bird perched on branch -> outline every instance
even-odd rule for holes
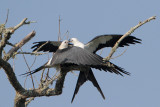
[[[70,41],[73,45],[87,50],[93,53],[95,53],[99,50],[106,47],[113,47],[114,45],[123,35],[101,35],[96,37],[86,44],[81,43],[78,39],[74,38],[71,38]],[[98,90],[101,94],[103,98],[105,98],[102,91],[101,90],[100,86],[99,86],[97,81],[96,78],[95,78],[91,68],[89,68],[88,71],[80,71],[80,73],[77,82],[73,97],[72,98],[72,102],[75,96],[78,92],[79,89],[81,85],[88,80],[90,80],[93,84]],[[40,42],[35,42],[36,45],[33,46],[34,50],[33,51],[37,50],[38,51],[44,51],[55,52],[57,50],[61,43],[61,41],[42,41]],[[127,36],[119,45],[119,47],[129,46],[129,44],[141,43],[141,39],[136,38],[136,37],[131,36]],[[112,67],[115,68],[115,67],[120,70],[115,71],[114,73],[122,75],[120,72],[124,73],[125,74],[129,75],[130,74],[123,69],[113,64],[111,64],[115,66]],[[112,70],[111,72],[113,72]]]

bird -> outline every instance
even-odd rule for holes
[[[59,70],[61,66],[62,67],[68,67],[68,65],[71,69],[72,70],[86,70],[82,68],[84,66],[85,69],[85,66],[101,70],[108,71],[112,73],[114,72],[114,73],[122,75],[121,72],[127,74],[129,73],[125,71],[121,68],[108,61],[104,62],[103,58],[102,57],[87,50],[82,49],[81,47],[73,46],[68,45],[68,41],[66,40],[64,40],[61,44],[57,50],[53,55],[51,59],[43,65],[35,70],[32,71],[31,74],[35,73],[44,68],[49,68],[54,67]],[[108,66],[108,64],[111,64],[111,66]],[[70,67],[73,66],[75,67]]]
[[[123,35],[119,34],[104,34],[106,35],[101,35],[97,36],[88,42],[89,43],[84,44],[84,47],[87,48],[94,53],[95,53],[99,50],[106,47],[113,47],[114,45]],[[34,45],[30,48],[34,50],[32,51],[36,51],[36,49],[39,53],[39,51],[48,52],[55,52],[58,48],[62,41],[42,41],[38,42],[36,42],[32,43],[36,45]],[[123,39],[119,45],[119,47],[129,46],[131,44],[141,43],[141,39],[137,38],[133,36],[127,36],[127,37]]]
[[[79,40],[75,38],[71,38],[70,41],[72,43],[76,46],[87,49],[89,51],[95,53],[99,50],[105,47],[113,47],[114,45],[123,35],[117,34],[110,34],[108,35],[100,35],[94,38],[86,44],[84,44],[78,41]],[[83,71],[79,73],[79,76],[77,81],[75,90],[73,95],[71,103],[72,102],[73,102],[75,95],[77,94],[80,87],[81,86],[88,80],[90,80],[93,84],[98,90],[101,94],[104,99],[106,99],[105,98],[101,89],[93,73],[91,67],[88,72],[88,75],[85,75],[86,72],[83,72]],[[47,51],[51,52],[55,52],[57,48],[61,42],[62,41],[42,41],[40,42],[34,42],[35,45],[32,47],[33,51],[38,50],[38,51],[42,51],[46,52]],[[129,44],[141,43],[141,39],[139,39],[133,36],[127,36],[119,45],[119,47],[129,46]],[[125,73],[128,75],[129,75],[129,73]],[[119,68],[118,66],[117,68]],[[43,45],[44,44],[46,45]]]
[[[32,71],[27,73],[28,75],[33,74],[43,69],[44,68],[49,68],[53,67],[57,69],[58,71],[62,68],[60,67],[67,67],[65,68],[70,70],[68,71],[75,70],[82,70],[82,71],[86,69],[87,68],[93,68],[101,70],[113,72],[115,70],[106,66],[106,63],[104,63],[103,58],[96,54],[94,54],[90,52],[79,47],[72,46],[68,46],[68,40],[64,40],[61,44],[57,50],[53,55],[51,59],[43,65],[36,69]]]

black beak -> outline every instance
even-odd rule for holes
[[[71,40],[69,38],[68,43],[69,41],[68,45],[73,46],[73,44],[71,42],[70,44]]]
[[[69,42],[68,44],[69,46],[73,46],[73,44]]]

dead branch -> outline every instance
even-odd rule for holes
[[[19,24],[14,27],[6,28],[5,29],[5,24],[0,25],[0,34],[1,38],[0,45],[0,67],[3,68],[6,74],[11,85],[12,85],[16,92],[15,101],[15,107],[25,107],[25,104],[27,98],[31,98],[31,100],[30,101],[26,103],[27,105],[34,97],[47,96],[51,96],[58,95],[62,93],[62,90],[64,82],[65,77],[68,71],[62,70],[64,71],[60,72],[59,76],[52,76],[54,77],[50,80],[45,80],[44,84],[43,82],[43,87],[42,85],[39,87],[34,89],[30,89],[28,90],[24,89],[17,79],[17,78],[14,72],[12,67],[11,66],[7,61],[16,54],[18,50],[32,38],[35,36],[36,32],[34,31],[33,31],[30,33],[23,39],[18,43],[15,45],[12,44],[7,41],[11,38],[11,36],[17,29],[26,24],[29,24],[33,22],[29,21],[31,22],[26,22],[27,18],[24,18]],[[2,56],[2,52],[6,45],[7,44],[8,44],[12,46],[12,47],[7,54],[3,54],[3,59]],[[53,83],[56,79],[57,81],[55,88],[56,89],[49,88],[49,85]],[[8,13],[7,16],[6,22],[7,24],[8,17]],[[37,52],[36,54],[38,54]]]
[[[3,60],[3,59],[0,58],[0,65],[4,70],[7,75],[8,78],[10,83],[14,88],[15,89],[17,94],[16,93],[15,101],[17,101],[15,105],[19,104],[23,104],[22,103],[21,101],[25,101],[27,97],[28,98],[33,97],[48,96],[51,96],[58,95],[62,93],[62,90],[64,82],[65,77],[68,71],[63,70],[58,77],[46,82],[43,86],[43,87],[35,89],[25,90],[21,85],[17,79],[13,70],[11,66],[8,62]],[[49,88],[49,84],[51,84],[56,78],[57,80],[56,84],[55,89],[53,89]]]
[[[42,53],[36,52],[38,53],[32,52],[18,52],[14,54],[26,54],[40,56],[38,55],[49,54],[46,52],[47,53]]]
[[[14,31],[15,31],[22,26],[26,24],[34,23],[36,21],[30,21],[26,22],[27,18],[24,18],[20,23],[12,28],[11,27],[11,32],[14,33]]]
[[[21,85],[17,79],[13,70],[10,64],[6,61],[4,61],[1,57],[0,60],[0,65],[4,70],[7,75],[8,78],[10,83],[14,88],[16,91],[22,93],[20,92],[24,92],[24,89]]]
[[[16,46],[9,50],[9,51],[3,58],[3,60],[8,61],[18,49],[19,49],[32,38],[35,36],[36,32],[34,31],[33,31],[30,33],[23,39],[18,43],[15,45]]]
[[[132,28],[119,39],[114,46],[111,51],[109,55],[105,58],[103,59],[107,61],[111,59],[112,56],[116,50],[123,39],[128,36],[132,33],[138,28],[146,23],[151,21],[152,20],[156,19],[156,16],[153,16],[143,22],[139,22],[139,24]]]
[[[38,88],[32,89],[26,90],[28,89],[24,89],[17,79],[12,67],[11,66],[7,61],[15,54],[18,50],[19,49],[33,37],[36,35],[35,31],[33,31],[29,34],[23,39],[18,43],[12,47],[6,55],[2,58],[2,53],[3,49],[6,45],[12,34],[19,28],[25,24],[29,24],[33,22],[26,22],[27,18],[24,18],[19,24],[14,27],[5,29],[5,24],[4,26],[0,26],[0,33],[1,37],[3,34],[4,38],[3,36],[0,43],[0,68],[1,66],[4,70],[6,74],[11,85],[12,85],[16,92],[15,103],[15,107],[24,107],[30,103],[35,97],[47,96],[51,96],[60,95],[62,92],[64,81],[66,76],[69,71],[63,68],[61,70],[58,76],[54,76],[49,80],[47,79],[46,78],[44,82],[41,77],[41,82]],[[111,52],[108,57],[104,58],[104,60],[110,60],[110,59],[118,47],[118,46],[122,40],[133,32],[138,28],[144,24],[156,18],[154,17],[156,16],[152,17],[143,22],[141,22],[136,26],[132,28],[116,42],[115,46],[112,48]],[[56,83],[55,88],[49,88],[49,85],[53,83],[56,79]],[[28,101],[25,99],[30,98]]]

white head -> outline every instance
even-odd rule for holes
[[[59,49],[63,49],[68,48],[68,42],[69,44],[68,40],[64,40],[59,47]]]
[[[79,47],[84,48],[84,44],[77,40],[79,39],[76,38],[72,38],[68,41],[74,45],[72,46],[76,46]]]

